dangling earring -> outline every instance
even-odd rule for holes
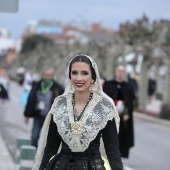
[[[94,91],[92,90],[94,85],[94,81],[93,79],[90,83],[89,90],[91,93]]]

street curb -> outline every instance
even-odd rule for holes
[[[135,111],[134,113],[134,117],[140,118],[141,119],[145,119],[145,120],[157,123],[162,124],[168,126],[170,126],[170,121],[169,120],[165,120],[158,117],[153,117],[155,116],[148,115],[145,113]]]
[[[0,134],[0,169],[7,170],[14,170],[14,163],[10,154],[3,139],[1,135],[1,131]]]

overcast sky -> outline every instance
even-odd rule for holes
[[[6,13],[0,12],[0,27],[4,27],[8,29],[11,33],[13,37],[19,37],[22,33],[26,25],[29,20],[50,19],[50,20],[54,19],[62,21],[67,22],[80,18],[84,20],[88,23],[95,22],[100,22],[104,25],[116,29],[119,27],[119,24],[128,20],[132,22],[136,19],[142,16],[144,13],[152,20],[164,18],[165,19],[170,19],[170,0],[19,0],[19,11],[16,13]]]

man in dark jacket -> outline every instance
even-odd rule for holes
[[[28,99],[25,109],[24,114],[24,120],[26,124],[28,123],[29,119],[29,118],[33,117],[34,121],[33,120],[33,125],[31,137],[31,144],[36,147],[38,142],[40,132],[46,116],[48,113],[55,98],[59,95],[61,95],[64,91],[61,85],[57,83],[57,82],[53,80],[54,73],[52,69],[46,69],[48,70],[44,70],[41,80],[33,85],[30,93]]]
[[[121,155],[122,157],[127,158],[129,157],[129,150],[134,144],[134,140],[133,121],[133,116],[132,114],[133,110],[133,106],[134,94],[132,89],[128,82],[124,79],[126,75],[124,66],[118,66],[118,67],[116,70],[115,79],[112,81],[106,81],[103,87],[104,92],[113,99],[118,110],[120,117],[120,125],[118,137],[119,137],[119,144]]]

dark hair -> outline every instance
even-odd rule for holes
[[[90,69],[92,74],[92,78],[94,81],[95,83],[96,79],[96,74],[94,68],[93,69],[92,64],[89,58],[86,56],[82,54],[81,54],[79,55],[78,55],[74,58],[72,60],[69,67],[69,77],[71,80],[71,72],[72,64],[78,62],[84,62],[90,66]]]

